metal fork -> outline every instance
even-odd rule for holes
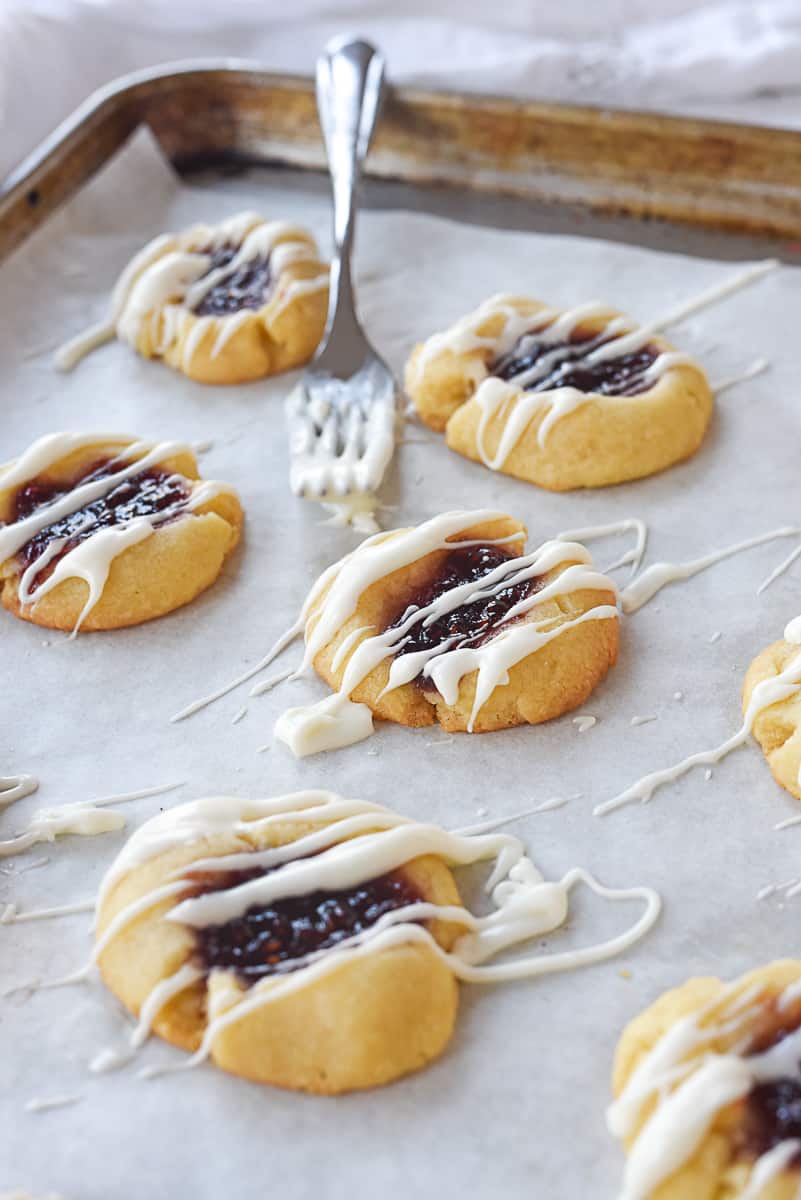
[[[331,265],[329,310],[323,341],[301,382],[287,399],[286,410],[290,441],[290,487],[295,494],[320,501],[336,501],[355,494],[375,492],[394,451],[398,391],[390,369],[369,344],[356,315],[351,268],[357,193],[363,163],[375,125],[383,93],[384,60],[380,53],[366,41],[339,38],[329,43],[317,64],[317,101],[332,182],[334,217],[334,253]]]

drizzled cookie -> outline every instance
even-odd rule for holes
[[[620,1200],[775,1200],[794,1200],[801,1186],[801,961],[785,960],[760,968],[727,985],[715,978],[697,978],[664,995],[626,1028],[618,1047],[614,1073],[615,1100],[608,1113],[610,1130],[626,1142],[628,1156]]]
[[[95,960],[108,987],[139,1020],[131,1045],[139,1047],[150,1031],[194,1055],[169,1070],[190,1067],[210,1058],[220,1068],[256,1081],[329,1095],[386,1083],[425,1065],[443,1052],[453,1032],[458,1002],[457,978],[482,983],[533,977],[600,961],[631,946],[651,927],[659,912],[659,898],[646,888],[611,890],[576,868],[555,883],[544,880],[518,839],[506,833],[465,836],[405,818],[382,806],[319,790],[260,800],[214,798],[174,807],[146,823],[132,836],[103,881],[97,903]],[[540,949],[491,965],[490,958],[557,929],[568,917],[570,891],[579,882],[606,900],[644,902],[644,911],[624,932],[600,944],[545,955]],[[487,884],[494,906],[480,918],[462,906],[451,869],[481,862],[494,864]]]
[[[519,522],[498,511],[446,513],[419,526],[374,535],[322,575],[307,598],[301,619],[306,643],[305,660],[336,692],[320,705],[285,713],[275,731],[299,753],[306,753],[304,739],[332,746],[366,736],[372,729],[371,715],[413,727],[438,723],[447,731],[480,732],[545,721],[575,708],[585,700],[617,659],[618,620],[614,583],[594,569],[589,552],[577,542],[551,541],[526,554],[524,528]]]
[[[783,638],[769,646],[756,657],[748,669],[743,686],[743,707],[746,717],[745,723],[752,731],[764,754],[776,781],[796,798],[801,799],[801,618],[796,618],[786,626]]]
[[[530,298],[501,295],[493,297],[446,331],[433,336],[415,349],[406,368],[406,388],[424,423],[444,434],[450,448],[490,468],[556,491],[582,487],[598,487],[650,475],[692,455],[699,447],[712,414],[713,398],[703,370],[692,358],[676,351],[665,339],[605,305],[588,304],[561,312]]]
[[[162,235],[144,247],[123,272],[113,292],[110,321],[67,344],[57,353],[57,365],[68,370],[92,348],[115,335],[147,358],[161,359],[196,381],[215,384],[235,384],[272,375],[306,363],[315,351],[325,325],[328,296],[328,267],[322,261],[311,233],[286,221],[265,221],[255,213],[245,212],[215,225],[195,225],[183,233]]]
[[[40,438],[18,459],[0,469],[0,602],[17,616],[40,625],[68,631],[109,629],[140,623],[184,605],[213,583],[239,538],[243,515],[237,493],[226,483],[199,480],[195,456],[187,446],[173,442],[155,444],[117,435],[58,433]]]

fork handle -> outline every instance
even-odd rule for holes
[[[361,170],[375,126],[383,93],[384,71],[384,56],[366,41],[341,37],[332,40],[318,60],[316,75],[317,105],[332,179],[334,210],[334,255],[332,259],[328,326],[330,330],[338,316],[353,310],[353,294],[351,276],[351,260],[356,210],[356,195],[361,176]]]

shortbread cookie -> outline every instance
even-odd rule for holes
[[[659,336],[612,309],[599,304],[587,304],[564,312],[524,297],[498,295],[445,331],[416,347],[406,368],[406,388],[423,421],[437,431],[445,431],[448,447],[488,467],[555,491],[608,485],[650,475],[692,455],[700,445],[713,411],[713,396],[701,366]]]
[[[95,960],[108,987],[140,1021],[130,1040],[137,1048],[151,1031],[195,1056],[178,1067],[193,1066],[207,1058],[229,1072],[282,1087],[331,1094],[383,1084],[422,1067],[443,1052],[452,1034],[458,1005],[457,979],[483,983],[526,978],[591,964],[618,954],[648,932],[659,912],[659,898],[647,889],[610,890],[576,868],[556,882],[545,881],[518,839],[507,833],[458,834],[405,818],[382,806],[317,790],[261,800],[214,798],[174,807],[149,821],[132,836],[103,881],[97,903]],[[605,900],[646,903],[644,911],[626,933],[601,944],[543,954],[540,940],[568,920],[571,888],[580,880]],[[479,917],[462,906],[450,867],[491,863],[491,911]],[[532,940],[532,953],[510,957],[508,952]]]
[[[304,607],[306,661],[342,697],[368,707],[374,716],[414,727],[438,723],[447,731],[480,732],[548,720],[581,705],[615,662],[619,643],[615,585],[593,568],[590,553],[579,543],[556,540],[524,553],[525,527],[501,511],[450,512],[416,527],[374,535],[320,576]]]
[[[70,631],[111,629],[140,623],[184,605],[213,583],[239,538],[243,515],[237,493],[226,483],[199,480],[195,455],[183,444],[172,442],[155,444],[117,435],[58,433],[40,438],[18,459],[0,469],[0,602],[17,616],[39,625]]]
[[[793,621],[786,627],[784,639],[774,643],[761,652],[750,665],[744,681],[742,699],[746,722],[762,749],[776,781],[796,798],[801,799],[801,622]]]
[[[115,335],[147,358],[159,358],[199,383],[236,384],[283,372],[309,361],[325,329],[328,299],[328,267],[322,261],[311,233],[286,221],[267,221],[248,211],[214,225],[197,225],[180,234],[167,234],[154,239],[128,264],[113,292],[110,322],[65,345],[57,354],[57,365],[67,370],[92,348]]]
[[[613,1082],[615,1099],[608,1116],[611,1131],[625,1141],[628,1154],[621,1196],[628,1200],[729,1200],[747,1196],[749,1200],[795,1200],[801,1185],[801,962],[787,959],[756,970],[728,985],[715,978],[697,978],[666,994],[627,1027],[617,1048]]]

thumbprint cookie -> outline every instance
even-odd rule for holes
[[[728,984],[716,978],[696,978],[665,994],[625,1029],[616,1053],[613,1083],[615,1099],[607,1114],[610,1130],[624,1141],[628,1154],[620,1198],[630,1200],[794,1200],[801,1186],[801,962],[786,959],[758,969]]]
[[[576,542],[554,540],[526,553],[524,526],[500,511],[448,512],[418,526],[374,535],[322,574],[306,600],[301,618],[306,643],[304,665],[313,668],[336,692],[316,715],[332,724],[328,734],[335,739],[337,719],[351,725],[354,736],[340,741],[357,740],[371,731],[371,716],[409,726],[439,724],[447,731],[481,732],[550,720],[582,704],[615,662],[619,643],[615,584],[594,569],[589,551]],[[310,710],[290,710],[281,718],[275,732],[298,752],[290,737],[292,724],[309,726],[319,705]]]
[[[158,236],[140,251],[122,273],[113,292],[109,322],[64,345],[55,356],[58,367],[69,369],[93,348],[116,335],[147,359],[160,359],[196,381],[212,384],[236,384],[265,377],[297,367],[311,359],[324,330],[328,299],[328,266],[321,261],[314,238],[307,230],[285,221],[267,221],[248,211],[214,225],[198,224],[181,233]]]
[[[188,603],[214,582],[239,538],[243,515],[237,493],[227,484],[199,479],[194,453],[176,441],[155,444],[117,435],[58,433],[40,438],[18,459],[0,468],[0,602],[15,615],[39,625],[67,631],[111,629],[141,623]]]
[[[562,312],[529,298],[501,295],[493,297],[444,332],[434,335],[415,349],[406,367],[406,389],[424,423],[445,435],[448,447],[485,466],[555,491],[610,485],[653,474],[692,455],[700,445],[712,415],[713,397],[702,367],[658,335],[605,305],[590,303]]]
[[[764,754],[776,781],[796,798],[801,799],[801,618],[796,618],[786,626],[783,639],[769,646],[756,657],[747,671],[743,688],[743,706],[746,727],[752,731]]]
[[[193,1056],[166,1070],[192,1067],[207,1059],[230,1073],[282,1087],[330,1095],[380,1085],[418,1069],[442,1054],[451,1037],[457,1013],[459,979],[488,983],[536,976],[587,965],[621,952],[646,933],[659,913],[659,898],[647,889],[609,890],[576,868],[557,883],[544,880],[518,839],[506,833],[458,834],[407,819],[380,805],[313,790],[267,799],[208,798],[168,809],[137,829],[110,869],[97,896],[95,956],[106,985],[140,1021],[130,1040],[138,1048],[151,1031]],[[490,958],[558,929],[568,917],[570,890],[581,881],[603,899],[645,902],[644,911],[625,933],[598,945],[548,955],[540,949],[491,964]],[[479,917],[463,907],[451,869],[483,862],[490,865],[491,912]]]

